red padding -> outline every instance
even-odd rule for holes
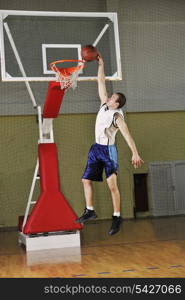
[[[58,166],[57,151],[56,144],[52,143],[50,144],[39,144],[39,169],[40,175],[41,193],[36,203],[31,212],[23,231],[26,234],[46,232],[64,231],[71,230],[82,229],[82,225],[75,222],[77,216],[67,201],[64,196],[60,191],[59,177]]]
[[[56,118],[59,112],[63,98],[65,91],[65,89],[61,89],[60,82],[56,82],[52,81],[50,82],[49,82],[47,94],[43,110],[43,118]]]

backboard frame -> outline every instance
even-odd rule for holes
[[[115,43],[115,48],[117,72],[111,76],[106,76],[105,79],[112,81],[122,80],[121,59],[120,50],[119,35],[118,24],[117,13],[113,12],[106,12],[108,13],[102,12],[103,13],[97,12],[60,12],[38,11],[28,11],[6,10],[0,10],[0,42],[1,64],[1,75],[2,81],[21,81],[25,82],[32,81],[50,81],[54,80],[55,76],[49,77],[29,77],[25,74],[24,69],[11,34],[9,31],[8,26],[3,20],[8,16],[36,16],[67,17],[90,17],[94,18],[95,17],[103,18],[108,17],[113,23]],[[4,32],[4,28],[6,31],[16,59],[22,74],[22,77],[13,77],[8,74],[6,70],[5,57]],[[78,77],[78,81],[86,81],[97,80],[97,76],[86,76],[82,77]],[[95,46],[99,41],[108,27],[109,26],[105,27],[94,42],[93,45]],[[43,51],[43,49],[40,50]]]

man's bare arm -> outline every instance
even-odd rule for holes
[[[131,135],[127,126],[127,125],[123,119],[119,114],[116,119],[116,123],[118,127],[119,128],[122,135],[125,139],[128,145],[132,152],[132,163],[134,167],[135,168],[140,167],[144,162],[139,155],[134,141]]]
[[[104,64],[102,57],[99,54],[98,59],[98,88],[99,96],[102,104],[107,102],[108,95],[107,94],[106,86],[105,81]]]

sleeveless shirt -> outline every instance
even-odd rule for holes
[[[96,118],[95,131],[95,135],[96,143],[104,145],[113,145],[115,142],[115,137],[118,130],[118,126],[116,125],[115,118],[115,114],[118,113],[124,118],[124,117],[123,113],[121,109],[109,109],[105,102],[103,105],[102,104]]]

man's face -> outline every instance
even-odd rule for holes
[[[110,109],[114,109],[118,108],[119,104],[117,101],[119,97],[117,94],[113,94],[110,98],[109,97],[107,101],[107,105]]]

